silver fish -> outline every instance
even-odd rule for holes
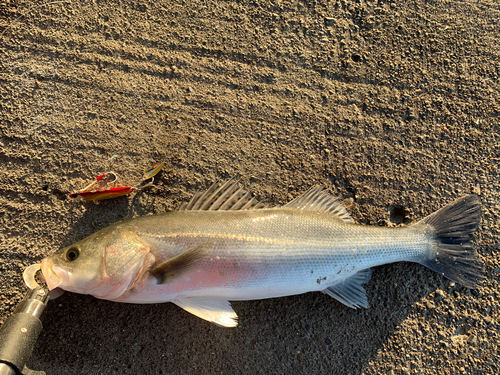
[[[237,316],[228,301],[262,299],[291,295],[320,290],[352,308],[368,307],[367,297],[362,285],[371,279],[371,267],[401,261],[407,261],[419,263],[467,287],[474,288],[482,278],[482,264],[472,245],[473,235],[480,221],[481,205],[477,196],[471,195],[459,199],[411,226],[394,228],[357,225],[339,201],[320,187],[313,188],[284,206],[268,209],[259,208],[251,197],[235,183],[230,181],[223,185],[214,184],[205,194],[198,194],[178,211],[146,216],[116,223],[44,259],[40,267],[50,289],[59,288],[112,301],[134,303],[172,302],[198,317],[222,326],[233,327],[237,325]]]

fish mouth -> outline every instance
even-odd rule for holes
[[[49,290],[52,290],[58,287],[63,281],[63,279],[57,274],[53,271],[51,262],[48,258],[44,258],[41,263],[41,267],[42,273],[46,283]]]

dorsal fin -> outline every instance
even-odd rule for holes
[[[324,190],[322,186],[317,186],[310,189],[284,206],[284,207],[310,211],[329,213],[346,222],[354,223],[352,218],[338,199]]]
[[[212,185],[204,192],[197,191],[190,201],[182,203],[178,210],[180,211],[187,210],[205,210],[209,211],[224,210],[241,210],[262,208],[264,206],[256,200],[250,193],[240,186],[237,181],[230,180],[224,183],[218,181]]]

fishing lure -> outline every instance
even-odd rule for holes
[[[155,165],[153,169],[144,174],[141,182],[139,182],[136,186],[114,187],[115,184],[118,179],[117,174],[113,172],[107,172],[97,177],[96,180],[81,190],[67,195],[71,199],[75,199],[80,198],[86,201],[96,201],[120,197],[153,185],[155,176],[159,173],[166,162],[162,162]],[[151,181],[143,185],[142,184],[151,178]]]
[[[162,162],[157,164],[153,167],[153,169],[143,175],[143,177],[142,181],[148,180],[148,179],[152,178],[160,172],[163,167],[165,163],[166,162]]]
[[[132,192],[138,190],[134,187],[129,186],[127,187],[117,187],[109,189],[102,190],[86,191],[81,191],[70,194],[68,198],[75,199],[79,197],[83,198],[83,200],[88,201],[94,201],[115,198],[126,195],[130,194]]]

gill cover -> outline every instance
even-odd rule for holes
[[[137,234],[130,230],[118,230],[114,236],[112,236],[111,241],[107,241],[104,249],[103,266],[103,284],[90,293],[96,297],[109,300],[113,300],[119,297],[140,278],[154,261],[154,256],[150,253],[150,249],[147,243],[142,240]]]

